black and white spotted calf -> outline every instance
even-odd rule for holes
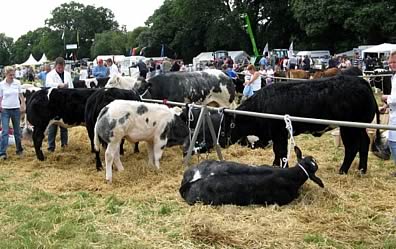
[[[114,163],[118,170],[124,170],[120,160],[119,149],[120,142],[124,138],[130,142],[147,141],[148,160],[149,164],[153,165],[158,169],[160,165],[159,161],[162,156],[163,150],[166,146],[182,145],[186,142],[189,132],[187,126],[179,116],[181,113],[181,108],[169,108],[164,105],[124,100],[114,100],[100,111],[95,127],[95,137],[94,142],[96,150],[99,150],[101,142],[107,143],[107,147],[105,155],[106,169],[106,180],[112,182],[112,165]]]
[[[99,152],[94,150],[94,129],[96,121],[102,108],[117,99],[141,101],[139,94],[132,90],[127,90],[115,88],[104,88],[100,89],[94,93],[88,98],[85,108],[85,122],[91,144],[91,151],[95,153],[96,161],[96,167],[98,171],[102,169],[102,166],[99,154]],[[138,146],[139,145],[135,144],[135,152],[138,152]],[[121,145],[120,151],[122,155],[123,150]]]

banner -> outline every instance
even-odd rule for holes
[[[292,41],[289,47],[288,54],[289,59],[291,57],[294,57],[293,47],[293,43]]]
[[[269,51],[268,43],[268,41],[265,46],[263,52],[264,57],[265,56],[267,52],[267,56]]]

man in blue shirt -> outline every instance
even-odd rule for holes
[[[50,73],[51,69],[50,65],[44,65],[43,70],[44,71],[42,71],[38,74],[38,78],[41,80],[42,86],[45,86],[46,78],[46,77],[49,71]]]
[[[103,60],[101,59],[98,60],[98,65],[93,69],[93,73],[92,73],[95,78],[103,78],[108,76],[108,68],[103,65]]]
[[[268,65],[268,61],[266,57],[264,55],[259,61],[260,67],[262,70],[266,69],[266,68]]]

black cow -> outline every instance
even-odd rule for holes
[[[318,169],[315,159],[310,156],[302,157],[301,151],[295,146],[298,162],[294,168],[276,168],[264,165],[256,167],[229,161],[204,161],[197,165],[189,168],[185,171],[179,192],[189,205],[199,202],[206,204],[215,205],[231,204],[238,205],[263,204],[267,205],[272,204],[284,205],[289,203],[299,196],[299,188],[304,184],[307,179],[310,179],[323,188],[325,184],[314,174]]]
[[[79,79],[74,80],[73,83],[74,88],[104,88],[107,83],[109,79],[109,77],[106,77],[102,78],[92,78],[81,80],[77,80]]]
[[[104,89],[99,89],[89,97],[86,103],[85,110],[85,122],[91,144],[91,152],[94,152],[96,157],[96,167],[98,171],[102,169],[102,166],[99,154],[99,152],[94,149],[94,129],[97,118],[102,108],[109,104],[111,102],[116,99],[133,100],[141,101],[140,97],[135,91],[131,90],[126,90],[114,88],[108,88]],[[135,153],[138,149],[137,143],[135,146]],[[121,155],[123,151],[121,147]]]
[[[27,104],[27,120],[34,126],[33,133],[33,141],[37,158],[42,161],[45,158],[41,148],[45,130],[51,124],[57,124],[66,128],[74,126],[83,125],[85,121],[84,117],[85,105],[88,97],[96,91],[96,89],[59,89],[56,88],[52,89],[43,89],[38,91],[33,94]]]
[[[239,106],[236,110],[275,114],[324,119],[370,123],[377,113],[377,123],[379,123],[379,116],[378,107],[370,86],[364,79],[358,77],[340,76],[300,82],[290,82],[274,84],[261,89]],[[288,133],[283,120],[266,119],[241,115],[235,115],[231,120],[227,117],[228,136],[233,144],[242,136],[255,135],[263,141],[273,140],[273,150],[275,154],[274,165],[279,165],[281,158],[286,157]],[[367,170],[367,161],[369,146],[369,138],[364,128],[340,127],[342,141],[345,147],[345,156],[339,172],[341,174],[347,173],[358,151],[360,156],[359,169],[364,174]],[[308,132],[315,136],[319,136],[334,127],[309,123],[293,122],[294,135]],[[377,129],[377,138],[380,133]]]
[[[357,67],[348,67],[348,68],[341,70],[340,75],[349,76],[362,76],[363,74],[361,70]]]
[[[138,92],[145,92],[148,88],[152,99],[158,99],[162,100],[166,99],[170,101],[192,103],[192,102],[205,104],[224,107],[229,107],[233,102],[235,98],[235,86],[232,80],[220,70],[210,69],[205,71],[195,72],[174,72],[158,75],[151,78],[147,81],[140,81],[136,83],[135,89],[138,89]]]

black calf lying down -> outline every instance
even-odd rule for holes
[[[324,184],[314,173],[319,169],[314,158],[310,156],[302,158],[302,154],[299,148],[295,146],[295,151],[298,159],[298,163],[295,167],[289,168],[276,168],[268,166],[260,166],[256,167],[234,162],[208,160],[186,170],[179,191],[181,195],[189,205],[199,202],[206,204],[216,205],[227,204],[243,205],[258,204],[275,204],[282,205],[287,204],[294,200],[298,195],[299,188],[304,184],[307,179],[310,179],[323,188]]]

